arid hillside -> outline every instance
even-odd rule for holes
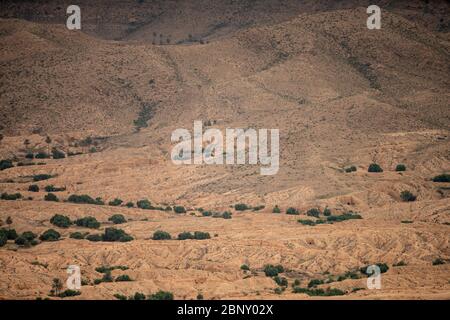
[[[0,159],[4,159],[0,173],[0,228],[15,229],[19,235],[28,230],[39,235],[51,227],[61,234],[59,241],[31,240],[20,243],[11,238],[0,250],[0,298],[46,298],[56,277],[65,279],[67,265],[80,265],[84,281],[79,298],[114,299],[114,294],[130,296],[136,292],[148,294],[161,290],[173,292],[176,299],[195,299],[199,293],[206,299],[241,298],[304,299],[312,295],[300,290],[313,279],[321,280],[311,288],[336,288],[344,293],[337,298],[364,299],[381,298],[450,299],[449,266],[450,183],[445,182],[450,171],[450,79],[449,6],[447,1],[377,1],[382,8],[382,30],[368,30],[366,25],[368,1],[263,1],[81,1],[83,30],[70,32],[64,25],[65,2],[2,1],[0,17]],[[280,132],[280,171],[274,176],[261,176],[260,165],[207,165],[175,166],[170,159],[172,131],[178,127],[192,130],[195,119],[203,122],[205,128],[278,128]],[[360,267],[385,262],[390,268],[383,275],[383,290],[368,290]],[[111,227],[123,229],[134,241],[123,242],[74,239],[73,232],[99,234]],[[155,230],[168,231],[175,238],[184,231],[208,231],[210,239],[152,240]],[[112,277],[127,273],[134,282],[96,281],[103,276],[94,269],[103,266],[127,266],[128,270],[113,270]],[[280,273],[289,283],[265,275],[264,266],[281,264],[285,270]],[[49,221],[56,214],[66,215],[73,223],[62,228]],[[101,222],[93,228],[74,221],[89,215]],[[108,220],[114,214],[123,214],[127,221],[117,226]],[[374,162],[382,168],[382,172],[367,172]],[[89,195],[91,200],[74,200],[72,195]],[[150,206],[138,205],[137,200],[150,199]],[[444,182],[433,178],[445,174]],[[240,210],[239,203],[250,206]]]

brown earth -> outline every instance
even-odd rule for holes
[[[276,283],[261,272],[264,264],[283,264],[290,286],[296,278],[305,287],[311,279],[325,279],[370,264],[385,262],[391,268],[382,276],[382,290],[367,290],[364,277],[318,286],[338,288],[348,292],[343,299],[450,299],[449,262],[450,184],[431,182],[433,176],[450,172],[450,134],[449,81],[448,2],[385,1],[380,4],[383,9],[382,30],[367,31],[365,1],[342,1],[331,6],[324,1],[284,1],[282,5],[269,0],[253,6],[245,1],[227,6],[218,2],[144,2],[145,11],[136,6],[112,5],[106,12],[104,2],[79,2],[86,7],[86,29],[79,33],[66,29],[56,2],[15,4],[4,0],[0,22],[0,89],[1,126],[0,159],[13,159],[15,164],[25,161],[25,153],[57,149],[83,153],[62,159],[33,160],[35,165],[16,167],[0,171],[0,192],[19,193],[34,200],[0,201],[0,220],[11,216],[17,233],[30,230],[38,234],[53,227],[64,236],[59,242],[44,242],[32,248],[17,247],[12,241],[0,249],[0,299],[32,299],[48,295],[53,277],[66,278],[66,266],[76,263],[90,282],[102,276],[94,268],[104,265],[127,265],[130,269],[125,272],[114,270],[113,275],[128,273],[135,281],[82,286],[80,299],[113,299],[114,293],[172,291],[177,299],[193,299],[201,292],[206,299],[307,299],[308,295],[291,293],[290,287],[280,295],[275,294]],[[192,129],[194,120],[211,121],[216,128],[280,128],[280,170],[276,176],[260,176],[258,166],[175,166],[170,160],[170,133],[176,128]],[[118,212],[133,220],[118,226],[137,239],[127,243],[111,243],[69,239],[70,232],[93,230],[77,227],[62,229],[51,226],[49,219],[58,212],[74,219],[90,215],[102,222],[101,230],[111,226],[106,220]],[[130,208],[43,201],[45,185],[65,186],[67,191],[55,193],[62,200],[73,194],[86,194],[109,201],[117,197],[127,202],[147,198],[157,205],[177,205],[208,210],[234,212],[231,220],[203,217],[198,210],[188,210],[187,214]],[[334,214],[357,211],[363,219],[310,227],[296,222],[312,207],[330,208]],[[149,239],[157,229],[176,235],[184,231],[203,231],[211,233],[211,240],[157,241]],[[35,183],[41,187],[39,194],[27,191],[33,175],[42,173],[53,174],[52,179]],[[152,108],[147,127],[136,130],[134,123],[141,108]],[[229,207],[239,202],[266,206],[264,210],[237,212]],[[170,44],[152,45],[153,32],[172,35]],[[405,189],[417,195],[416,202],[402,202],[399,195]],[[367,173],[367,168],[373,161],[383,166],[384,173]],[[299,208],[301,217],[283,214],[288,207]],[[406,164],[406,172],[395,172],[398,163]],[[345,173],[344,168],[355,164],[357,172]],[[445,260],[444,265],[431,265],[437,257]],[[240,271],[241,264],[249,264],[251,272]],[[282,214],[271,213],[276,204],[282,209]],[[86,137],[92,137],[92,143],[82,143]],[[407,266],[392,266],[403,260]]]

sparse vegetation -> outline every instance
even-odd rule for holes
[[[129,208],[130,208],[134,207],[134,203],[132,202],[127,202],[125,206]]]
[[[373,163],[371,164],[370,164],[368,168],[368,172],[375,173],[379,173],[383,172],[383,170],[380,165],[376,164],[377,163]]]
[[[441,265],[445,264],[445,261],[441,258],[435,258],[437,259],[433,260],[432,264],[433,266],[437,265]]]
[[[348,167],[344,169],[346,173],[354,172],[358,171],[357,170],[356,166],[352,166]]]
[[[397,263],[393,264],[394,267],[406,266],[407,265],[406,262],[405,262],[402,260]]]
[[[330,214],[332,214],[330,209],[328,207],[324,209],[323,214],[323,215],[327,217],[330,216],[332,215]]]
[[[56,214],[50,219],[50,223],[61,228],[68,228],[72,223],[69,217],[63,215],[57,214]]]
[[[362,219],[362,217],[361,215],[350,212],[349,212],[339,215],[335,215],[329,216],[326,218],[327,222],[341,222],[347,220],[358,219]]]
[[[399,172],[406,171],[406,166],[403,164],[398,164],[395,169],[395,171]]]
[[[410,202],[415,201],[417,197],[409,191],[405,190],[400,193],[400,198],[405,202]]]
[[[61,298],[70,297],[81,295],[81,292],[76,290],[67,289],[59,294],[57,296]]]
[[[141,109],[136,120],[134,120],[134,124],[136,129],[136,131],[138,131],[142,128],[144,128],[148,126],[148,121],[152,118],[154,111],[154,110],[157,105],[157,103],[153,102],[151,103],[142,103],[141,105]]]
[[[282,287],[286,287],[288,286],[288,282],[286,278],[284,277],[275,276],[274,278],[273,276],[273,279],[277,284],[278,285]]]
[[[279,207],[277,206],[279,205],[275,205],[272,211],[272,213],[281,213],[281,211]]]
[[[156,231],[155,231],[152,237],[153,240],[169,240],[171,239],[171,235],[167,232],[159,230],[158,230]]]

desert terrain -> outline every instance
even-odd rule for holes
[[[74,32],[65,27],[65,1],[1,1],[0,10],[0,157],[3,161],[0,173],[0,228],[17,231],[0,249],[0,299],[114,299],[133,296],[136,292],[150,295],[162,290],[180,299],[450,299],[450,183],[432,178],[450,174],[450,6],[448,1],[258,1],[80,1],[83,29]],[[280,167],[277,175],[261,176],[258,165],[174,165],[171,160],[171,132],[179,127],[192,131],[194,120],[203,121],[205,128],[278,128],[280,132]],[[55,277],[65,284],[68,265],[80,266],[83,284],[77,295],[65,298],[53,293]],[[381,289],[368,290],[362,267],[384,263],[389,269],[381,275]],[[121,229],[133,238],[129,241],[90,241],[85,235],[103,234],[109,228]],[[382,30],[367,30],[367,5],[378,4],[382,9]],[[209,233],[209,238],[178,240],[178,234],[198,231]],[[68,217],[72,223],[63,227],[49,221],[57,214]],[[95,229],[75,222],[85,217],[93,217],[100,223]],[[60,234],[58,241],[38,240],[50,228]],[[95,281],[108,274],[115,279],[126,273],[132,281]],[[277,277],[267,275],[267,265],[284,266]],[[38,237],[22,242],[16,240],[29,230]],[[340,295],[313,295],[321,290],[338,289]],[[157,231],[168,232],[173,239],[154,239]],[[347,213],[358,215],[359,219],[331,220]],[[110,218],[121,213],[126,221],[115,225]],[[383,172],[367,172],[372,163],[380,166]],[[75,200],[73,195],[88,195],[91,200]],[[101,267],[112,267],[111,273],[97,271]],[[138,201],[147,199],[151,204],[138,206]],[[84,239],[73,237],[78,231]]]

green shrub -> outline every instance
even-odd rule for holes
[[[53,159],[61,159],[66,157],[65,153],[59,150],[55,149],[52,150],[52,155]]]
[[[398,164],[396,167],[395,171],[399,171],[398,172],[402,171],[406,171],[406,166],[403,164]]]
[[[28,241],[31,241],[37,238],[37,235],[30,231],[26,231],[22,233],[21,237],[22,237]]]
[[[113,222],[115,224],[119,224],[126,223],[127,221],[123,215],[121,214],[115,214],[113,215],[107,220]]]
[[[51,157],[46,153],[44,152],[38,152],[35,156],[36,159],[46,159]]]
[[[323,214],[323,215],[327,217],[327,216],[331,216],[331,214],[332,214],[330,209],[328,207],[324,209]]]
[[[266,207],[263,205],[259,205],[257,206],[252,208],[253,211],[258,211],[263,209]]]
[[[68,289],[64,291],[58,295],[58,297],[63,298],[67,297],[71,297],[81,295],[81,292],[79,291]]]
[[[119,206],[124,202],[121,199],[117,198],[115,198],[115,199],[109,202],[108,205],[113,206]]]
[[[64,187],[56,187],[53,185],[48,185],[45,187],[45,191],[48,192],[59,192],[64,191],[67,189]]]
[[[201,294],[198,294],[196,298],[198,300],[203,300],[204,298],[205,297]]]
[[[409,191],[406,190],[401,192],[400,197],[404,202],[410,202],[415,201],[417,197],[414,195]]]
[[[130,296],[130,300],[145,300],[146,298],[145,294],[137,292],[131,297]]]
[[[134,207],[134,203],[132,202],[127,202],[126,205],[126,207],[130,208]]]
[[[348,173],[352,172],[356,172],[357,170],[356,166],[352,166],[345,168],[345,172]]]
[[[158,230],[156,231],[155,231],[152,237],[153,240],[169,240],[171,239],[171,235],[167,232],[159,230]]]
[[[341,222],[347,220],[358,219],[362,219],[362,216],[358,214],[354,214],[354,213],[349,212],[341,215],[335,216],[328,216],[326,220],[328,221],[326,222]]]
[[[52,193],[48,193],[48,194],[44,196],[44,200],[46,201],[50,201],[57,202],[59,201],[58,197],[54,194]]]
[[[137,207],[142,209],[146,209],[148,210],[153,208],[150,201],[146,199],[141,200],[137,201]]]
[[[194,239],[194,235],[191,234],[193,233],[187,232],[183,232],[178,235],[178,240],[181,240]]]
[[[182,206],[174,206],[173,208],[174,212],[178,214],[185,213],[186,213],[186,209]]]
[[[405,262],[402,260],[397,263],[393,264],[394,267],[406,266],[407,265],[406,262]]]
[[[277,206],[279,205],[275,205],[272,211],[272,213],[281,213],[281,211],[279,207]]]
[[[279,286],[286,287],[288,286],[288,282],[286,278],[284,277],[275,276],[273,279]]]
[[[300,220],[296,220],[303,225],[311,226],[315,226],[316,224],[317,223],[312,220],[308,220],[298,219]]]
[[[248,265],[244,264],[242,265],[241,265],[240,269],[245,271],[249,271],[250,269]]]
[[[18,235],[15,229],[6,229],[2,228],[1,230],[0,228],[0,233],[6,235],[8,241],[9,240],[15,240],[18,236]]]
[[[58,232],[53,229],[50,229],[46,231],[38,238],[42,241],[55,241],[59,240],[60,236],[60,235]]]
[[[384,273],[388,271],[389,269],[388,265],[384,263],[376,263],[376,264],[380,269],[380,273]],[[369,266],[368,264],[367,266],[360,268],[360,272],[366,275],[370,275],[371,274],[367,273],[367,270]]]
[[[450,174],[443,174],[436,176],[433,178],[433,182],[450,182]]]
[[[291,215],[299,215],[299,211],[296,208],[290,207],[286,210],[286,214]]]
[[[383,172],[383,170],[380,165],[376,164],[377,163],[374,163],[370,164],[368,168],[368,172],[377,173]]]
[[[266,276],[270,277],[274,277],[279,275],[277,274],[284,272],[284,270],[283,266],[279,265],[273,266],[275,265],[267,264],[269,265],[265,265],[263,270]]]
[[[25,156],[26,159],[34,159],[34,154],[32,153],[27,153]]]
[[[173,295],[171,292],[161,291],[161,290],[157,292],[153,294],[152,293],[149,297],[149,300],[173,300]]]
[[[310,288],[315,287],[319,285],[324,284],[324,281],[319,279],[312,279],[308,284],[308,288]]]
[[[294,287],[293,292],[294,293],[304,293],[310,296],[338,296],[345,295],[345,292],[339,289],[333,288],[329,288],[325,290],[323,289],[312,289],[306,288]]]
[[[212,212],[210,211],[202,211],[202,216],[206,216],[204,217],[208,216],[211,216],[212,214]]]
[[[22,195],[20,193],[10,194],[9,194],[5,192],[6,193],[2,193],[0,197],[3,200],[17,200],[22,198]]]
[[[127,300],[127,297],[124,295],[116,293],[115,295],[114,293],[114,297],[119,300]]]
[[[63,215],[57,214],[56,214],[50,219],[50,223],[61,228],[68,228],[72,223],[69,217]]]
[[[194,239],[199,240],[210,239],[210,234],[207,232],[195,231],[194,234]]]
[[[6,245],[8,238],[7,240],[7,236],[6,233],[2,232],[0,232],[0,247],[4,246],[5,245]]]
[[[29,244],[29,242],[25,237],[21,236],[20,236],[15,239],[15,244],[19,245],[20,246],[24,246],[28,244]]]
[[[307,216],[311,216],[314,217],[319,218],[320,212],[320,210],[316,208],[311,208],[313,209],[309,209],[306,213]]]
[[[134,281],[127,275],[126,274],[118,276],[115,280],[117,282],[123,282]]]
[[[441,265],[445,264],[445,261],[444,260],[440,258],[436,258],[432,263],[432,265]]]
[[[31,185],[28,187],[28,191],[33,192],[39,192],[39,186],[34,184],[35,185]]]
[[[33,181],[37,182],[38,181],[47,180],[53,177],[52,175],[46,174],[37,174],[39,175],[34,175],[33,177]]]
[[[94,199],[88,195],[84,194],[83,195],[79,195],[73,194],[74,195],[70,195],[67,201],[70,202],[80,204],[89,204],[102,205],[105,203],[100,199],[102,198],[98,198]]]
[[[7,160],[0,160],[0,171],[14,167],[14,166],[11,160],[5,159]]]
[[[75,239],[76,239],[80,240],[85,238],[85,234],[84,234],[80,232],[74,232],[70,234],[70,238]]]
[[[90,216],[86,217],[75,220],[75,222],[74,222],[77,226],[90,228],[95,229],[99,228],[100,227],[100,223],[93,217]]]
[[[240,204],[237,204],[234,206],[235,210],[240,211],[250,210],[248,209],[252,208],[243,203],[238,203]]]
[[[101,273],[105,273],[110,272],[114,270],[120,270],[124,271],[129,269],[129,267],[128,266],[118,265],[116,266],[104,266],[98,267],[94,270],[97,272]]]
[[[122,242],[126,242],[131,241],[134,239],[124,231],[120,229],[112,228],[106,228],[102,240],[108,242],[115,242],[117,241]]]
[[[232,216],[231,212],[226,211],[222,213],[221,217],[224,219],[231,219],[232,217]]]
[[[93,242],[97,242],[102,241],[102,236],[99,234],[90,234],[92,235],[88,235],[87,234],[86,239]]]

